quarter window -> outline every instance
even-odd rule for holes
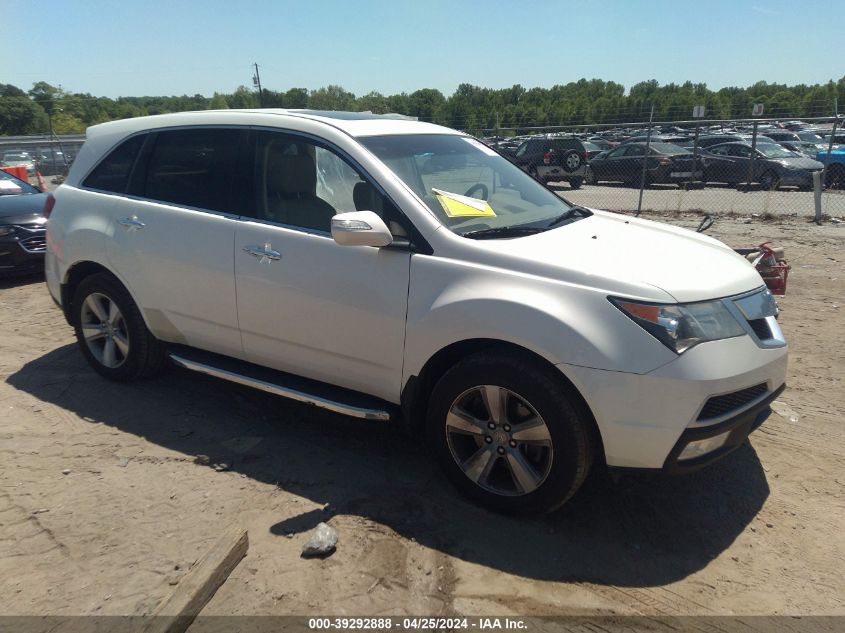
[[[115,193],[124,193],[126,189],[133,164],[147,135],[138,135],[124,141],[103,160],[97,166],[82,183],[84,187]]]
[[[151,199],[174,204],[223,212],[232,211],[232,187],[238,156],[238,150],[241,134],[240,130],[226,128],[220,129],[209,129],[166,130],[158,135],[147,166],[144,196]]]

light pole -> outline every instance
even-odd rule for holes
[[[55,108],[51,107],[47,112],[48,118],[50,142],[50,146],[53,168],[55,169],[56,165],[55,154],[55,142],[58,142],[63,159],[64,167],[62,171],[62,175],[66,175],[68,170],[67,159],[62,147],[61,142],[53,132],[52,117],[53,112],[63,112],[63,108]]]

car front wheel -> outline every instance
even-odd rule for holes
[[[593,450],[588,423],[553,370],[522,356],[479,354],[462,361],[444,374],[432,392],[427,421],[430,442],[447,476],[460,491],[475,502],[494,511],[511,514],[526,514],[550,512],[566,502],[579,488],[588,474],[592,460]]]

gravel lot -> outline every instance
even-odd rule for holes
[[[845,407],[845,306],[845,225],[814,226],[799,216],[766,222],[723,217],[709,232],[733,246],[750,246],[771,238],[784,247],[793,267],[780,319],[792,347],[789,385],[768,422],[740,450],[713,467],[685,477],[627,477],[615,482],[600,473],[564,510],[543,519],[508,519],[474,508],[455,495],[415,439],[386,426],[358,422],[174,368],[160,379],[131,385],[111,384],[89,370],[41,279],[0,281],[0,614],[148,614],[166,597],[225,527],[236,521],[249,528],[250,551],[202,613],[207,614],[446,614],[485,615],[604,614],[845,614],[845,509],[842,411]],[[298,557],[308,532],[323,519],[338,529],[338,552],[323,561]],[[592,206],[597,186],[566,196]],[[691,215],[656,218],[695,227],[699,218]],[[648,199],[679,194],[647,191]],[[197,455],[209,456],[209,464],[194,463]],[[795,201],[810,194],[782,193]]]
[[[706,188],[685,190],[673,185],[654,185],[644,190],[642,209],[659,212],[704,210],[711,213],[744,215],[759,214],[813,216],[815,212],[814,193],[789,188],[775,191],[750,190],[746,192],[732,187],[709,184]],[[577,190],[571,190],[565,182],[552,185],[561,195],[575,203],[588,207],[621,211],[637,210],[639,189],[614,184],[586,185]],[[845,214],[845,191],[833,190],[822,193],[822,214],[841,217]]]

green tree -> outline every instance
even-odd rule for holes
[[[46,125],[46,116],[42,108],[27,97],[14,96],[0,98],[0,134],[7,135],[22,135],[40,132],[42,122]]]

